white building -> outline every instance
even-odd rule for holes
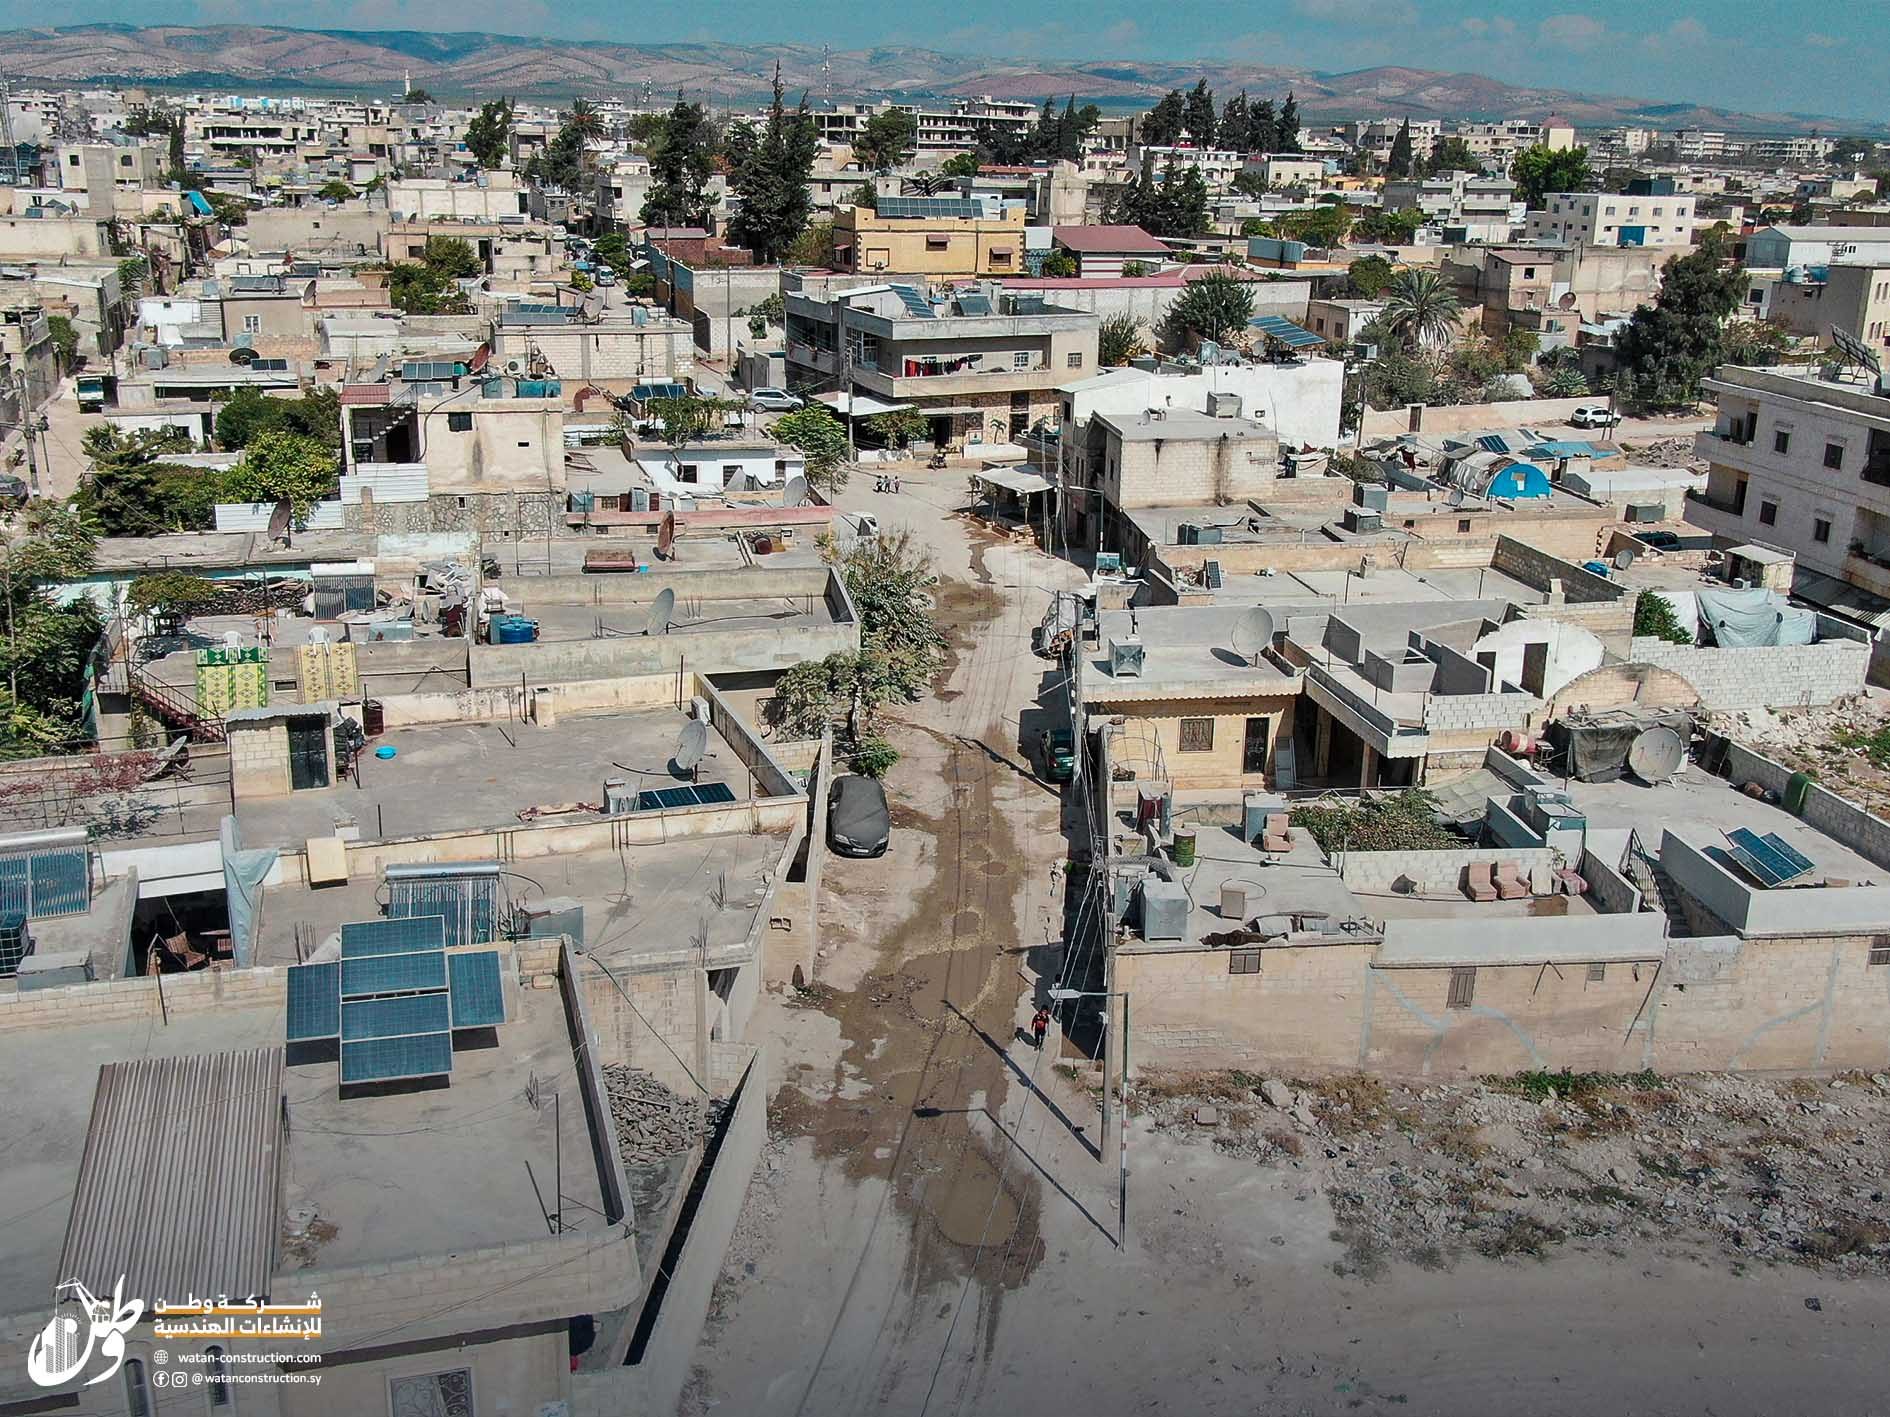
[[[1225,187],[1245,164],[1245,155],[1229,150],[1201,149],[1183,145],[1140,145],[1130,149],[1129,164],[1134,171],[1150,174],[1159,181],[1171,165],[1178,174],[1191,168],[1197,170],[1211,188]]]
[[[1652,196],[1589,192],[1545,193],[1543,209],[1528,212],[1525,237],[1532,241],[1561,241],[1574,244],[1608,246],[1679,247],[1690,246],[1695,225],[1694,198],[1690,193]]]
[[[747,490],[784,485],[791,478],[805,475],[805,458],[797,449],[768,442],[743,442],[689,444],[680,448],[641,446],[634,455],[635,462],[656,490],[670,496],[718,495],[726,490]]]

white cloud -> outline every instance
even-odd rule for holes
[[[1705,44],[1710,37],[1706,26],[1696,18],[1684,17],[1675,21],[1664,30],[1648,34],[1642,41],[1644,47],[1650,50],[1662,51],[1672,47],[1687,48]]]
[[[1608,26],[1589,15],[1564,13],[1545,17],[1538,26],[1538,36],[1545,45],[1584,52],[1598,47],[1609,38]]]

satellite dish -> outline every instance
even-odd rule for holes
[[[783,493],[783,506],[804,506],[808,497],[808,484],[804,477],[797,475],[787,479]]]
[[[1665,726],[1655,726],[1642,731],[1630,745],[1627,756],[1627,768],[1634,776],[1650,785],[1657,785],[1671,779],[1680,769],[1685,757],[1685,746],[1677,732]]]
[[[680,734],[674,756],[674,763],[679,772],[691,772],[700,764],[707,750],[708,740],[708,724],[698,720],[691,720],[685,724]]]
[[[1275,629],[1274,617],[1263,607],[1256,606],[1244,613],[1233,631],[1233,646],[1236,652],[1250,664],[1256,661],[1261,652],[1270,645]]]
[[[662,635],[668,632],[674,613],[676,596],[673,589],[666,587],[658,595],[653,603],[645,629],[646,634]]]
[[[666,509],[660,526],[656,550],[659,558],[667,559],[673,555],[676,532],[674,512]]]
[[[1622,548],[1614,558],[1614,567],[1619,570],[1626,570],[1630,568],[1635,558],[1635,552],[1630,548]]]

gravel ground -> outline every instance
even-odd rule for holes
[[[1567,1246],[1618,1254],[1646,1250],[1747,1264],[1795,1264],[1853,1274],[1890,1274],[1890,1225],[1883,1219],[1890,1172],[1890,1076],[1849,1074],[1831,1080],[1542,1074],[1418,1088],[1357,1075],[1299,1084],[1241,1074],[1158,1074],[1138,1083],[1136,1095],[1160,1131],[1194,1139],[1267,1169],[1303,1172],[1327,1194],[1347,1253],[1334,1270],[1373,1279],[1398,1260],[1433,1269],[1451,1267],[1466,1255],[1550,1257]]]

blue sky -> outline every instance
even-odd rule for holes
[[[1890,107],[1890,0],[1829,0],[1820,6],[1790,6],[1779,0],[1680,0],[1672,6],[1626,0],[1228,0],[955,0],[950,5],[876,6],[837,0],[704,0],[654,11],[610,0],[282,0],[78,0],[57,10],[59,24],[106,20],[140,23],[276,23],[315,27],[454,29],[642,42],[693,40],[829,43],[839,48],[912,43],[950,51],[1037,58],[1180,59],[1205,55],[1334,71],[1394,64],[1482,73],[1508,81],[1668,100],[1709,102],[1740,110],[1828,112],[1884,120]],[[10,27],[47,23],[48,7],[30,0],[0,0],[0,20]]]

